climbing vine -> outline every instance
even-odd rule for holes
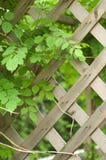
[[[41,68],[45,68],[51,60],[55,59],[58,60],[67,59],[69,60],[73,58],[82,61],[86,60],[85,59],[81,48],[87,45],[83,44],[78,44],[70,39],[71,35],[72,35],[72,31],[67,32],[66,30],[62,29],[60,25],[55,22],[51,19],[47,18],[38,18],[37,20],[33,20],[29,15],[25,15],[19,23],[14,26],[12,25],[11,21],[14,17],[13,12],[7,11],[1,16],[0,20],[1,32],[0,31],[1,37],[0,51],[1,55],[0,59],[2,74],[1,73],[0,87],[1,93],[0,102],[2,107],[1,111],[4,115],[5,110],[10,111],[10,113],[14,112],[18,106],[25,106],[20,113],[24,114],[29,113],[31,120],[35,118],[36,107],[34,107],[36,103],[36,96],[38,96],[41,101],[45,98],[53,101],[53,96],[51,92],[53,88],[48,85],[47,88],[47,82],[43,82],[34,86],[33,81],[36,77],[36,73],[32,72],[31,67],[35,65],[35,69],[37,65]],[[53,6],[53,2],[46,4]],[[40,4],[45,6],[42,1]],[[2,111],[4,107],[4,112]],[[13,34],[13,37],[10,36]]]
[[[0,55],[0,111],[3,116],[8,112],[12,115],[13,114],[18,114],[22,117],[27,115],[31,121],[36,122],[37,118],[36,114],[39,110],[38,106],[44,101],[55,102],[54,96],[52,92],[54,88],[46,81],[41,81],[36,84],[34,82],[39,71],[43,69],[47,69],[49,63],[53,60],[59,60],[57,61],[65,60],[70,61],[70,59],[78,59],[81,61],[85,61],[85,57],[83,53],[82,49],[88,45],[81,43],[83,44],[78,44],[70,39],[73,34],[72,28],[60,24],[51,19],[46,16],[42,17],[43,13],[45,15],[57,4],[58,0],[52,1],[54,0],[45,0],[38,1],[36,0],[32,7],[39,8],[42,12],[35,21],[29,14],[24,15],[22,19],[15,25],[12,24],[12,20],[13,20],[15,16],[10,6],[10,0],[6,8],[5,5],[1,5],[0,12]],[[1,146],[1,158],[10,158],[12,151],[8,149],[5,157],[2,151],[6,148]]]

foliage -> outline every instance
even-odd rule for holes
[[[84,6],[85,6],[88,11],[91,11],[96,5],[99,1],[100,0],[88,0],[90,1],[86,0],[77,0]]]
[[[34,7],[39,8],[46,12],[51,11],[49,10],[53,9],[53,7],[57,4],[59,0],[39,0],[41,1],[37,0],[36,0],[33,6]]]
[[[35,64],[39,65],[43,67],[47,66],[49,62],[53,59],[61,60],[61,59],[66,57],[68,60],[73,57],[80,60],[80,61],[84,61],[85,57],[83,56],[82,47],[85,45],[81,45],[77,44],[68,38],[73,34],[70,32],[68,33],[60,28],[53,20],[46,18],[40,19],[42,18],[35,20],[37,21],[32,20],[29,16],[25,16],[21,21],[19,25],[13,26],[10,21],[14,18],[14,16],[12,12],[8,11],[3,14],[0,20],[0,24],[2,29],[2,38],[0,47],[1,57],[1,65],[3,69],[9,71],[10,78],[13,79],[12,85],[12,89],[8,84],[6,90],[10,90],[11,89],[14,95],[15,104],[12,97],[11,99],[11,95],[10,97],[6,99],[1,101],[1,105],[9,111],[12,112],[19,106],[23,104],[25,106],[22,110],[22,115],[27,113],[28,112],[30,116],[30,118],[34,120],[36,116],[34,116],[36,112],[35,106],[36,102],[35,103],[35,98],[39,91],[39,99],[43,101],[44,97],[48,99],[49,100],[53,100],[53,96],[50,89],[46,87],[43,87],[48,84],[43,83],[42,88],[42,90],[39,90],[40,86],[32,86],[32,91],[31,88],[32,83],[35,76],[30,69],[28,71],[29,66]],[[15,41],[14,41],[7,35],[12,31],[16,37]],[[17,82],[17,79],[20,79],[20,84],[21,85],[17,86],[17,90],[14,88]],[[4,80],[8,82],[8,81],[4,75],[3,80],[1,80],[1,86],[4,81]],[[6,96],[8,92],[2,89],[3,92]],[[26,81],[24,83],[24,81],[25,76],[26,77]],[[59,53],[60,51],[60,54],[56,54]],[[32,77],[32,80],[28,80],[31,79]]]
[[[6,10],[7,9],[11,10],[12,11],[16,6],[19,1],[17,0],[7,0],[9,1],[4,0],[0,0],[0,5],[1,9],[0,7],[1,10],[2,8]],[[0,15],[1,15],[1,14],[0,13]]]
[[[51,19],[47,18],[48,17],[43,18],[41,13],[37,20],[33,20],[29,15],[25,15],[17,25],[13,25],[11,21],[12,21],[14,17],[13,10],[17,3],[17,1],[13,1],[9,0],[4,3],[0,2],[1,6],[0,13],[1,16],[0,21],[0,25],[1,29],[0,34],[1,35],[0,40],[0,71],[2,71],[2,74],[0,74],[0,104],[1,108],[0,111],[4,116],[8,111],[12,114],[17,108],[20,113],[20,121],[16,122],[16,123],[20,130],[24,138],[30,132],[33,127],[33,123],[32,122],[36,123],[37,119],[37,113],[40,108],[41,103],[48,104],[44,109],[46,112],[49,108],[54,101],[54,97],[52,93],[53,88],[47,81],[42,81],[37,84],[34,83],[37,75],[36,68],[39,70],[43,69],[47,69],[48,65],[50,61],[55,59],[59,61],[65,59],[65,61],[54,76],[61,84],[67,91],[71,85],[73,85],[79,76],[73,68],[69,64],[70,59],[85,61],[86,59],[83,53],[83,47],[87,51],[91,50],[91,55],[97,55],[98,48],[101,49],[101,46],[97,45],[95,41],[88,38],[87,44],[89,43],[90,48],[85,48],[88,46],[84,43],[78,44],[70,39],[73,33],[72,27],[59,24]],[[58,0],[36,0],[32,7],[36,8],[40,8],[45,15],[57,4]],[[67,128],[66,130],[69,131],[70,118],[63,118],[60,122],[60,124],[55,124],[58,130],[66,136],[63,137],[67,140],[67,135],[65,135],[65,130],[63,128],[64,124]],[[96,0],[91,1],[81,0],[79,1],[90,11],[98,1]],[[3,160],[7,158],[9,159],[11,154],[10,151],[6,149],[8,153],[4,156],[4,148],[0,148],[0,156]],[[44,149],[46,143],[42,142],[37,148]],[[47,146],[48,149],[50,146]],[[88,53],[86,56],[90,54]]]
[[[7,159],[9,159],[7,160],[11,159],[13,151],[10,149],[6,147],[0,146],[0,159],[4,159],[2,160]]]
[[[17,104],[18,106],[20,102],[21,101],[19,97],[18,98],[19,92],[16,88],[15,90],[14,84],[15,83],[13,83],[7,79],[1,76],[0,79],[1,77],[0,82],[0,100],[1,106],[6,108],[8,112],[9,111],[12,112],[17,108]]]

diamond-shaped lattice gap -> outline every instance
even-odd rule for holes
[[[41,102],[43,103],[37,106],[38,110],[43,114],[41,115],[45,115],[49,113],[56,104],[55,103],[55,102],[45,99],[43,100],[45,101]]]
[[[80,24],[80,23],[76,17],[74,15],[69,9],[66,9],[65,12],[64,16],[60,16],[60,17],[59,21],[63,23],[63,24],[67,24],[67,26],[68,32],[71,28],[72,32],[73,32],[77,29]]]
[[[71,120],[71,116],[70,118],[69,116],[64,114],[58,121],[55,125],[56,126],[54,126],[57,131],[66,142],[76,133],[79,128],[79,124],[75,121],[74,122],[72,118]]]
[[[32,132],[35,127],[35,124],[33,123],[32,122],[28,117],[27,115],[23,116],[20,117],[19,115],[18,118],[14,119],[13,123],[12,124],[12,125],[16,130],[20,136],[24,139]]]
[[[102,50],[103,48],[103,47],[100,42],[89,33],[90,34],[86,34],[88,35],[83,39],[84,40],[80,43],[84,43],[83,42],[89,45],[89,47],[83,48],[83,52],[86,58],[86,62],[90,65],[99,54]]]
[[[56,72],[54,75],[55,78],[60,85],[66,90],[68,90],[71,86],[72,88],[73,84],[76,84],[74,83],[78,80],[79,76],[78,72],[74,69],[74,68],[69,62],[65,61]]]
[[[50,155],[50,153],[46,153],[47,150],[48,151],[55,151],[55,149],[53,147],[46,138],[44,138],[32,149],[36,151],[42,151],[40,152],[44,151],[45,153],[39,153],[32,155],[30,155],[30,157],[34,157],[35,159],[38,158],[46,157]]]
[[[106,117],[105,119],[101,124],[100,126],[99,126],[105,135],[106,135]]]
[[[102,104],[103,101],[102,100],[94,90],[93,90],[89,87],[87,88],[86,88],[84,92],[82,92],[80,96],[77,98],[76,102],[77,102],[79,106],[81,106],[82,109],[86,112],[87,112],[88,115],[91,115],[96,109],[98,107]]]
[[[100,0],[95,0],[97,1],[79,1],[82,6],[87,10],[91,12],[95,6],[96,6],[99,1]]]
[[[95,143],[95,142],[88,138],[83,144],[84,152],[84,159],[85,159],[89,160],[88,159],[90,160],[93,159],[91,160],[100,159],[101,155],[100,149],[98,147]]]
[[[104,28],[105,30],[106,28],[106,13],[102,16],[104,17],[100,19],[99,22]]]
[[[105,66],[99,75],[101,79],[102,79],[105,84],[106,82],[106,68]],[[104,86],[105,88],[105,85]]]

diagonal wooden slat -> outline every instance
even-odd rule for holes
[[[78,30],[77,33],[79,30],[79,36],[76,36],[76,30],[74,34],[73,32],[73,37],[71,37],[71,39],[76,41],[77,42],[81,41],[88,32],[91,31],[91,32],[95,37],[98,41],[99,39],[101,40],[100,43],[104,45],[105,47],[106,45],[106,35],[105,37],[106,31],[101,25],[97,23],[97,19],[96,21],[94,20],[96,19],[92,20],[92,24],[93,23],[95,27],[92,30],[93,25],[87,26],[86,27],[85,33],[84,31],[81,36],[82,26],[84,29],[85,24],[88,23],[88,19],[86,19],[87,15],[89,19],[88,13],[78,2],[74,1],[69,8],[71,11],[76,17],[77,19],[84,23],[83,24],[84,25],[79,26],[77,30]],[[48,69],[46,70],[42,70],[38,75],[36,78],[35,82],[34,82],[35,84],[41,80],[43,79],[44,80],[49,80],[49,79],[53,74],[59,67],[63,62],[59,61],[59,62],[55,60],[54,60],[48,65]],[[104,4],[104,0],[103,2],[102,6]],[[92,15],[95,11],[95,10],[92,13]],[[101,6],[100,4],[100,8],[101,10]],[[100,30],[99,31],[99,32],[96,31]],[[99,11],[99,6],[98,9]],[[100,18],[99,16],[98,19]],[[102,17],[102,14],[101,15]],[[83,21],[84,19],[84,22]]]
[[[60,107],[61,105],[62,110],[64,111],[68,110],[70,106],[74,103],[75,100],[86,87],[92,82],[103,68],[104,67],[106,63],[106,59],[104,58],[106,55],[106,49],[104,49],[101,53],[90,66],[84,74],[85,75],[82,75],[76,84],[77,85],[74,85],[62,99],[59,103],[58,103]],[[63,113],[59,110],[57,106],[55,106],[49,113],[40,123],[38,127],[34,130],[22,144],[22,146],[29,148],[27,149],[32,149],[46,134],[52,127],[56,122],[62,115]],[[20,153],[13,158],[15,158],[19,160],[26,157],[25,156],[28,154],[22,154]],[[55,114],[55,119],[54,117]],[[102,63],[99,63],[100,62]]]
[[[67,144],[64,150],[63,151],[67,152],[71,152],[71,153],[75,151],[76,148],[82,144],[84,140],[86,140],[87,137],[92,134],[104,119],[105,119],[106,115],[106,102],[104,102],[91,116],[84,124],[77,132],[70,140]],[[70,156],[68,155],[61,155],[63,154],[55,156],[56,157],[52,160],[68,160],[66,159]],[[106,148],[105,151],[106,153]]]
[[[81,4],[76,1],[74,1],[70,7],[69,8],[69,9],[80,22],[84,22],[82,21],[90,14],[80,5]],[[90,33],[105,47],[106,47],[106,38],[105,33],[106,35],[106,31],[98,22],[91,31],[90,29]]]
[[[106,1],[104,0],[100,1],[100,2],[93,10],[83,21],[78,29],[75,31],[74,36],[74,38],[72,35],[72,39],[75,40],[76,40],[76,38],[79,43],[87,34],[94,26],[102,16],[104,13],[106,9],[106,4],[105,6]]]
[[[75,113],[72,116],[78,123],[82,126],[84,123],[88,118],[88,116],[84,113],[85,112],[81,110],[77,104],[73,104],[73,106],[68,111],[70,114],[71,115],[71,113]],[[54,147],[57,151],[58,151],[63,148],[63,147],[65,144],[66,143],[62,144],[62,142],[63,141],[60,136],[60,141],[57,137],[56,139],[57,136],[55,135],[57,134],[55,130],[52,129],[51,132],[50,130],[46,136],[49,141]],[[100,148],[104,151],[104,148],[106,148],[106,146],[104,146],[106,138],[100,130],[98,129],[92,136],[91,138],[97,143]],[[58,83],[53,80],[51,80],[51,84],[56,86],[55,91],[54,89],[54,94],[58,101],[62,96],[64,96],[66,92],[66,91],[58,85],[56,84]],[[102,141],[99,141],[99,140],[100,136]],[[11,133],[10,134],[12,137]],[[19,139],[18,137],[17,140]],[[6,133],[8,133],[7,131]],[[54,140],[54,144],[53,142]],[[9,131],[10,133],[10,130]],[[103,143],[100,143],[101,142]]]
[[[91,88],[98,94],[101,99],[105,101],[106,99],[106,93],[105,95],[106,91],[106,84],[97,76],[95,80],[91,83]],[[70,62],[73,67],[82,75],[88,67],[88,64],[87,63],[83,63],[83,64],[79,62],[73,61]]]
[[[82,126],[79,130],[66,145],[65,143],[55,129],[52,128],[55,123],[62,115],[63,114],[58,107],[59,106],[55,106],[51,112],[45,117],[43,119],[39,124],[38,126],[29,136],[22,144],[24,146],[29,148],[29,149],[34,147],[44,136],[48,136],[47,137],[50,142],[54,147],[57,150],[59,150],[65,145],[64,152],[65,151],[74,151],[89,135],[93,139],[102,150],[105,154],[106,152],[106,137],[98,127],[99,125],[103,120],[106,116],[106,109],[105,103],[97,109],[91,117],[89,118],[87,114],[83,111],[81,109],[76,103],[74,103],[76,99],[80,94],[86,87],[91,85],[91,86],[101,98],[102,98],[104,102],[106,98],[105,94],[106,92],[106,86],[104,82],[98,77],[97,77],[100,72],[104,67],[106,63],[106,49],[104,49],[92,64],[89,66],[85,63],[81,63],[72,61],[71,63],[77,70],[81,75],[81,76],[77,83],[66,93],[64,89],[60,89],[60,87],[58,84],[54,84],[58,86],[56,86],[54,91],[55,97],[59,100],[58,104],[64,111],[68,110],[68,111],[73,118]],[[105,47],[106,47],[106,31],[101,25],[97,23],[98,21],[102,16],[106,10],[105,0],[101,0],[99,4],[95,7],[93,11],[89,14],[88,13],[78,2],[69,0],[68,1],[64,1],[60,0],[60,4],[61,4],[65,7],[71,6],[69,8],[75,16],[77,18],[82,22],[78,29],[75,32],[73,38],[74,39],[78,42],[80,42],[90,31],[94,37]],[[51,68],[50,69],[52,70],[45,71],[41,71],[40,75],[40,79],[38,75],[38,81],[43,78],[49,80],[53,74],[57,69],[63,62],[53,61],[50,64]],[[23,154],[19,153],[14,156],[13,159],[20,160],[27,159],[27,154]],[[8,128],[8,130],[7,131],[5,127],[3,129],[7,134],[11,136],[11,133],[15,133],[16,137],[20,139],[17,134],[13,128]],[[68,156],[66,155],[59,155],[54,158],[56,160],[64,159],[64,160],[68,158]],[[60,10],[56,9],[55,12],[56,13],[58,18],[60,16],[60,12],[61,10],[62,13],[63,9],[58,5],[56,5],[60,7]],[[60,140],[60,146],[56,145],[56,143],[53,143],[55,135],[57,137],[56,139]],[[87,133],[83,138],[79,140],[78,137],[80,138],[82,133],[86,131]],[[98,118],[96,123],[94,123],[94,119],[95,121],[97,117]],[[76,142],[74,141],[75,137],[77,137],[77,141]],[[26,1],[30,4],[31,1]],[[87,122],[89,123],[90,127],[88,126]],[[8,124],[13,121],[10,121]],[[55,118],[54,120],[54,116],[55,114]],[[64,5],[63,4],[66,4],[66,6]],[[54,83],[56,82],[51,81]],[[100,110],[105,109],[102,111]],[[62,95],[61,93],[62,90]],[[84,129],[85,126],[85,130]]]
[[[89,117],[80,107],[77,103],[74,103],[70,109],[68,111],[69,114],[73,116],[70,116],[77,121],[80,126],[81,126],[87,121]],[[91,136],[91,137],[95,142],[102,150],[105,154],[106,150],[106,137],[100,129],[98,128]],[[59,98],[63,96],[64,96],[66,91],[59,85],[55,88],[54,93],[54,94],[58,101],[58,96]],[[52,84],[56,83],[54,82],[56,81],[52,80]],[[101,142],[100,140],[101,138]]]
[[[74,0],[65,0],[67,1],[63,0],[60,0],[58,4],[57,4],[55,8],[54,6],[54,9],[48,14],[48,18],[49,17],[55,20],[55,21],[59,18],[66,8],[68,8]]]
[[[15,9],[14,12],[15,17],[14,18],[12,21],[12,25],[13,23],[15,25],[20,19],[20,17],[21,19],[23,15],[28,11],[30,6],[34,3],[34,0],[21,0],[23,1],[19,1],[19,3]]]

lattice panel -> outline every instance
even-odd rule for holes
[[[101,0],[97,6],[93,10],[91,13],[88,13],[77,1],[71,0],[66,1],[60,0],[59,4],[55,8],[54,10],[49,16],[53,17],[56,21],[67,6],[73,14],[81,23],[81,24],[76,30],[71,38],[77,42],[81,42],[87,35],[90,32],[104,47],[103,52],[102,50],[90,66],[86,62],[82,63],[78,61],[70,61],[71,65],[80,73],[80,77],[76,83],[66,92],[58,83],[52,76],[63,62],[53,61],[50,63],[47,71],[42,70],[38,75],[35,81],[35,84],[42,79],[47,79],[55,87],[54,92],[55,97],[59,103],[44,117],[40,112],[40,121],[38,125],[24,141],[21,138],[17,133],[14,128],[8,126],[12,123],[12,119],[10,117],[10,121],[7,121],[5,127],[1,125],[1,129],[12,139],[18,144],[22,145],[24,147],[29,149],[33,149],[40,141],[44,137],[46,137],[53,147],[58,151],[70,152],[71,153],[78,149],[81,144],[89,137],[97,144],[104,154],[106,154],[106,136],[101,130],[98,126],[101,124],[106,117],[106,84],[102,81],[98,75],[102,71],[106,64],[106,31],[98,22],[106,10],[106,0]],[[79,96],[89,85],[100,97],[103,101],[102,105],[98,107],[96,111],[90,116],[87,115],[76,102],[76,100]],[[76,121],[80,126],[80,128],[70,140],[66,143],[58,132],[53,127],[58,120],[60,119],[64,112],[68,112],[72,118],[76,120]],[[28,160],[27,153],[18,153],[13,156],[13,160]],[[68,155],[58,154],[52,160],[72,160]],[[56,18],[54,15],[54,11],[56,12]],[[5,121],[7,119],[4,117]]]

